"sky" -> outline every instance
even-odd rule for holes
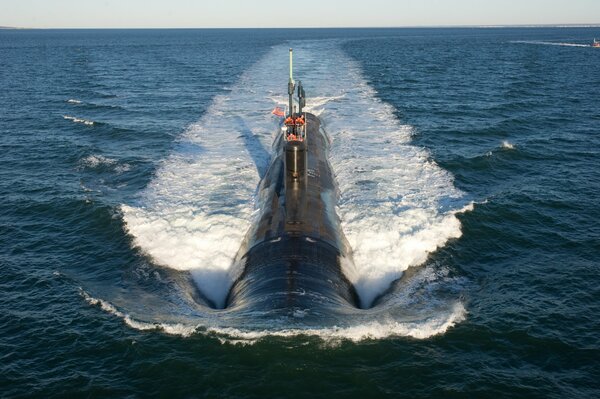
[[[343,1],[323,0],[282,1],[270,0],[60,0],[0,0],[0,26],[31,28],[235,28],[256,27],[260,28],[277,27],[367,27],[509,25],[561,25],[566,24],[595,25],[600,24],[600,0],[347,0]]]

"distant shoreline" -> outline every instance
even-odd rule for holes
[[[275,30],[288,29],[365,29],[486,29],[535,28],[600,28],[600,23],[594,24],[542,24],[520,25],[426,25],[404,26],[384,26],[374,27],[370,26],[358,27],[261,27],[41,27],[18,27],[0,26],[0,30],[239,30],[262,29],[267,30],[271,29]]]

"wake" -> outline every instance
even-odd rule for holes
[[[510,43],[524,44],[545,45],[555,46],[576,47],[593,47],[590,45],[575,43],[554,42],[540,41],[513,41]]]
[[[301,76],[308,95],[307,110],[319,115],[332,141],[330,159],[339,186],[340,200],[337,209],[344,232],[352,247],[354,263],[346,262],[343,271],[356,288],[364,308],[370,307],[409,267],[424,264],[429,254],[462,234],[457,214],[473,208],[464,193],[454,187],[452,176],[433,162],[427,150],[411,145],[413,128],[400,122],[394,115],[393,108],[376,97],[376,92],[366,81],[358,64],[347,57],[335,42],[298,42],[297,76]],[[183,134],[171,156],[163,161],[154,178],[137,203],[122,206],[125,225],[135,244],[158,264],[172,269],[189,271],[201,292],[217,307],[223,307],[230,286],[241,273],[234,260],[246,233],[260,209],[256,209],[255,192],[271,156],[271,146],[278,127],[270,112],[273,106],[284,101],[285,79],[272,79],[287,76],[287,47],[279,45],[242,75],[236,88],[229,96],[217,96],[207,113]],[[399,302],[397,293],[388,294],[389,300],[369,311],[357,311],[345,327],[317,327],[319,335],[352,339],[377,338],[396,335],[424,338],[440,333],[464,318],[466,310],[459,300],[438,301],[432,298],[424,298],[415,311],[399,312],[399,306],[406,306],[405,298]],[[193,326],[194,331],[220,331],[224,334],[243,337],[314,332],[315,328],[289,329],[272,326],[246,331],[223,325],[200,324]],[[455,280],[433,273],[432,281],[443,280],[447,285],[459,284]]]

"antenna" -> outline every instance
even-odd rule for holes
[[[299,112],[301,115],[303,111],[303,107],[306,105],[305,92],[301,81],[299,81],[297,86],[298,92]]]
[[[289,116],[293,118],[293,96],[295,89],[295,85],[293,79],[293,50],[291,47],[289,50],[289,80],[288,84],[289,104]]]

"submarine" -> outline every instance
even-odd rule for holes
[[[293,78],[293,49],[290,50],[288,93],[289,101],[286,112],[280,111],[282,122],[273,144],[273,155],[268,169],[258,187],[257,196],[257,206],[259,210],[236,256],[235,262],[241,267],[241,273],[233,283],[227,296],[225,308],[230,310],[257,309],[356,309],[360,307],[360,301],[355,288],[344,273],[344,265],[352,265],[352,252],[349,244],[343,233],[338,215],[335,210],[339,195],[331,165],[328,160],[330,140],[317,116],[304,110],[306,103],[306,95],[301,81],[295,82]],[[297,107],[294,103],[294,96],[297,91]]]

